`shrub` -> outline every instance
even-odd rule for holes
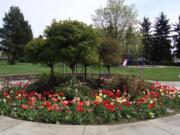
[[[89,96],[90,90],[90,88],[84,84],[82,83],[78,80],[74,78],[73,78],[70,80],[58,87],[56,89],[57,92],[63,92],[66,96],[68,99],[73,99],[75,97],[80,97],[82,99],[87,98],[85,97]]]
[[[63,83],[67,82],[68,81],[73,77],[69,76],[65,76],[61,74],[58,74],[58,72],[54,78],[51,78],[51,75],[46,73],[45,73],[41,75],[39,79],[28,86],[28,90],[30,91],[34,90],[40,93],[43,93],[45,91],[50,91],[55,90],[55,87],[57,87]]]
[[[145,82],[145,81],[133,76],[121,75],[117,75],[119,76],[113,76],[110,78],[103,78],[103,77],[97,80],[99,81],[96,82],[99,82],[99,88],[102,88],[112,90],[118,90],[118,89],[122,91],[125,91],[130,94],[132,98],[141,93],[144,89],[150,85],[150,83]]]

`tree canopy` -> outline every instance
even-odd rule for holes
[[[54,67],[57,62],[58,62],[57,55],[55,52],[55,47],[51,44],[50,43],[47,39],[39,38],[35,38],[26,45],[26,54],[29,60],[33,63],[40,63],[47,66],[51,68],[51,76],[54,77]]]
[[[110,37],[115,38],[118,40],[122,41],[122,39],[124,36],[125,32],[127,28],[130,24],[133,25],[137,23],[137,22],[136,18],[137,14],[133,4],[129,6],[124,4],[125,0],[108,0],[108,2],[106,6],[102,8],[100,8],[95,11],[95,15],[92,17],[96,27],[104,31],[105,36],[112,36]]]
[[[119,64],[121,62],[120,51],[120,45],[119,47],[118,42],[113,39],[109,38],[107,38],[103,40],[99,48],[100,58],[103,62],[107,68],[109,75],[110,73],[110,68],[111,66]]]
[[[0,28],[0,50],[5,54],[8,56],[8,62],[11,64],[15,64],[16,60],[22,57],[24,57],[24,48],[27,42],[31,40],[33,37],[31,27],[28,23],[28,21],[24,20],[24,18],[23,14],[20,10],[19,7],[14,6],[14,7],[12,6],[8,12],[9,13],[5,13],[5,17],[3,19],[3,26],[4,27]]]
[[[59,56],[59,60],[67,64],[71,68],[73,73],[75,68],[76,64],[80,63],[85,66],[88,66],[97,62],[98,52],[97,54],[98,35],[96,31],[91,27],[93,26],[89,26],[84,23],[76,21],[66,20],[65,21],[61,21],[59,22],[55,21],[45,30],[45,34],[47,38],[51,43],[55,45],[58,51]]]
[[[180,59],[180,15],[179,17],[179,22],[175,25],[175,29],[174,30],[176,33],[174,37],[175,43],[175,50],[176,48],[175,52],[175,56]]]
[[[152,56],[152,60],[158,64],[163,63],[171,62],[172,58],[171,49],[170,51],[171,47],[171,42],[170,35],[169,35],[171,31],[171,27],[169,23],[169,21],[164,13],[161,13],[159,17],[157,17],[155,25],[155,29],[153,37],[153,47]]]
[[[139,32],[138,33],[132,25],[129,25],[129,26],[126,31],[125,40],[125,52],[124,50],[123,54],[131,58],[136,58],[139,57],[137,56],[142,57],[143,49],[144,49],[142,45],[142,37]]]
[[[147,60],[151,60],[152,50],[152,40],[151,27],[151,23],[149,19],[149,18],[144,17],[143,22],[140,24],[141,26],[140,30],[143,36],[142,42],[144,46],[144,56]]]

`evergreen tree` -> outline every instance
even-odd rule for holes
[[[155,63],[159,64],[164,63],[171,62],[172,58],[171,52],[170,48],[171,50],[171,42],[170,37],[169,35],[171,31],[170,32],[171,27],[169,23],[169,21],[164,13],[162,13],[159,15],[161,16],[156,19],[155,28],[154,36],[153,41],[153,46],[152,59]]]
[[[5,17],[3,19],[3,28],[0,28],[0,50],[4,52],[3,53],[7,55],[9,64],[15,64],[17,59],[20,58],[22,58],[24,55],[24,50],[25,44],[31,40],[33,38],[31,28],[27,21],[24,20],[24,18],[23,14],[20,10],[19,7],[10,7],[10,9],[8,13],[5,13]]]
[[[150,29],[151,29],[151,23],[149,19],[149,18],[144,17],[144,19],[142,23],[141,24],[141,28],[140,30],[143,36],[142,43],[144,46],[144,56],[147,60],[151,60],[152,48],[152,43],[151,39],[152,37]]]
[[[175,40],[174,38],[175,42],[175,49],[176,47],[175,56],[178,58],[180,58],[180,15],[179,17],[179,22],[176,24],[175,29],[174,31],[178,34],[175,35]]]

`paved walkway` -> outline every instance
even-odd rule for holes
[[[180,89],[180,81],[162,81],[158,82],[164,85],[167,85],[176,87],[176,88]]]
[[[0,116],[0,135],[180,135],[180,114],[175,115],[169,117],[152,120],[139,122],[135,123],[126,124],[112,125],[82,125],[59,125],[47,124],[32,122],[30,122],[8,118],[3,116]]]

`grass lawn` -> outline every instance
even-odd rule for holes
[[[150,80],[167,81],[180,81],[180,67],[152,67],[154,68],[150,67],[151,68],[145,67],[147,68],[144,68],[143,78],[146,79]],[[33,65],[35,64],[27,63],[19,63],[16,65],[9,65],[5,62],[0,62],[0,75],[17,74],[25,74],[36,73],[40,73],[49,72],[49,68],[44,66],[42,66],[39,64]],[[124,74],[129,74],[140,75],[140,71],[138,67],[112,67],[111,69],[111,73]],[[58,71],[59,73],[60,69],[65,72],[70,72],[70,69],[66,67],[65,68],[58,66],[56,67],[56,71]],[[98,73],[98,67],[93,67],[93,71],[92,68],[88,68],[88,72]],[[107,73],[107,71],[105,67],[101,67],[101,73]],[[78,67],[78,72],[83,72],[83,71],[82,67]]]

